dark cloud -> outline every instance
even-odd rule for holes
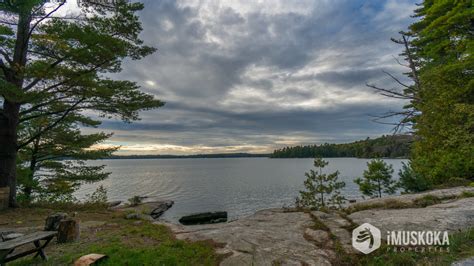
[[[364,85],[368,83],[376,83],[385,86],[394,86],[381,70],[399,73],[403,71],[393,59],[401,50],[389,40],[411,22],[410,13],[415,7],[413,0],[331,1],[278,1],[250,2],[178,1],[170,0],[154,1],[148,0],[141,15],[144,30],[142,37],[146,42],[158,48],[158,52],[140,61],[125,61],[123,71],[117,78],[137,81],[147,91],[166,101],[168,105],[157,110],[143,113],[143,120],[132,124],[124,124],[113,121],[104,122],[103,129],[117,132],[111,142],[125,145],[157,145],[157,153],[169,151],[158,145],[171,145],[170,152],[189,153],[192,149],[179,150],[175,146],[188,146],[199,152],[208,147],[242,146],[242,150],[253,151],[269,150],[285,144],[348,141],[388,133],[391,127],[370,122],[370,116],[402,107],[403,103],[377,96]]]

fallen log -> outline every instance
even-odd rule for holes
[[[219,223],[223,222],[227,222],[227,212],[207,212],[203,213],[199,213],[185,216],[179,219],[179,222],[184,225],[206,224]]]

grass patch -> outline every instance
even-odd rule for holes
[[[382,202],[377,202],[365,204],[356,204],[345,209],[344,210],[345,213],[348,214],[365,210],[372,209],[397,209],[408,208],[413,207],[413,205],[409,203],[400,201],[395,199],[387,199],[389,200],[385,200]]]
[[[86,241],[82,240],[79,242],[59,245],[55,245],[56,249],[48,252],[50,257],[48,261],[44,262],[39,259],[34,259],[30,257],[15,261],[10,265],[71,265],[78,257],[91,253],[96,253],[105,254],[110,257],[99,265],[217,265],[221,257],[214,253],[214,244],[208,241],[195,242],[191,242],[175,239],[171,231],[165,226],[152,224],[148,222],[144,222],[138,225],[127,222],[123,222],[110,228],[106,226],[100,228],[96,228],[97,233],[92,238],[88,237]]]
[[[106,210],[108,206],[107,203],[97,203],[81,202],[77,203],[65,202],[58,202],[54,203],[48,202],[39,202],[29,203],[23,202],[25,203],[21,203],[21,208],[26,209],[50,209],[54,210],[67,212],[78,211],[97,211]]]
[[[359,226],[359,225],[354,222],[346,213],[342,212],[338,212],[339,215],[350,223],[350,225],[348,226],[343,226],[341,227],[345,229],[349,232],[352,232],[353,230]]]
[[[406,266],[417,265],[450,265],[454,262],[469,257],[474,256],[474,227],[464,232],[460,232],[450,235],[450,241],[449,252],[426,252],[424,253],[411,251],[399,252],[388,251],[387,246],[381,245],[383,246],[376,251],[367,255],[346,255],[346,258],[341,258],[341,265],[358,265],[379,266],[392,266],[402,265]],[[346,264],[345,261],[349,261],[351,263]]]
[[[467,191],[463,191],[459,197],[460,198],[467,198],[474,197],[474,192]]]
[[[444,200],[449,199],[448,197],[442,198],[432,195],[426,195],[422,197],[415,199],[413,202],[414,207],[419,207],[423,208],[429,206],[441,203]]]
[[[148,221],[127,220],[123,218],[124,213],[104,209],[83,211],[75,209],[76,218],[80,220],[81,228],[81,236],[79,241],[73,243],[59,244],[52,241],[46,250],[49,260],[45,262],[40,259],[33,259],[32,255],[17,260],[7,265],[72,265],[75,260],[84,255],[92,253],[106,254],[110,257],[99,265],[216,265],[223,259],[223,255],[215,254],[215,249],[219,244],[209,241],[192,242],[181,240],[177,240],[171,230],[167,226],[154,224]],[[14,229],[29,228],[34,231],[39,230],[33,228],[44,226],[45,218],[51,213],[67,211],[71,208],[61,209],[20,208],[0,212],[0,225]]]
[[[329,232],[330,230],[325,224],[316,217],[310,213],[309,213],[314,223],[313,224],[310,228],[314,230],[321,230]]]
[[[456,196],[455,195],[445,196],[441,197],[429,194],[415,199],[411,202],[405,202],[394,199],[390,199],[379,202],[370,203],[362,204],[356,204],[349,207],[343,210],[347,215],[352,213],[370,209],[392,209],[415,208],[422,208],[441,203],[448,200],[467,198],[474,197],[474,192],[467,191],[463,191],[462,193]]]

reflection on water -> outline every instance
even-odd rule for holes
[[[295,198],[303,187],[304,173],[312,168],[313,159],[279,159],[257,158],[215,158],[211,159],[123,159],[90,161],[91,165],[106,164],[106,171],[113,173],[108,179],[94,184],[84,184],[76,194],[79,199],[83,199],[84,195],[92,193],[98,185],[103,185],[108,191],[109,200],[126,200],[135,195],[148,196],[154,199],[167,199],[175,201],[175,205],[164,214],[163,218],[173,221],[184,215],[196,212],[225,210],[229,212],[230,219],[252,214],[257,210],[293,204]],[[327,172],[340,170],[340,179],[346,182],[344,193],[347,198],[357,198],[361,196],[356,185],[352,182],[354,178],[361,175],[366,166],[368,159],[344,158],[328,158],[329,164],[326,168]],[[404,159],[386,159],[385,161],[393,165],[395,178],[398,178],[398,172]]]

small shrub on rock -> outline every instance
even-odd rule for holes
[[[305,190],[300,192],[300,197],[295,198],[297,207],[307,208],[320,210],[330,208],[340,208],[346,199],[341,194],[341,189],[345,187],[345,183],[341,181],[338,181],[339,173],[338,171],[330,174],[324,174],[322,169],[329,164],[321,158],[316,158],[314,161],[315,170],[311,170],[305,174],[307,178],[304,182]]]
[[[368,169],[364,171],[362,178],[358,178],[353,181],[359,186],[359,190],[365,195],[373,198],[382,197],[383,194],[393,194],[396,192],[398,185],[396,181],[392,179],[392,175],[394,171],[391,164],[389,165],[380,159],[375,159],[367,163]]]

